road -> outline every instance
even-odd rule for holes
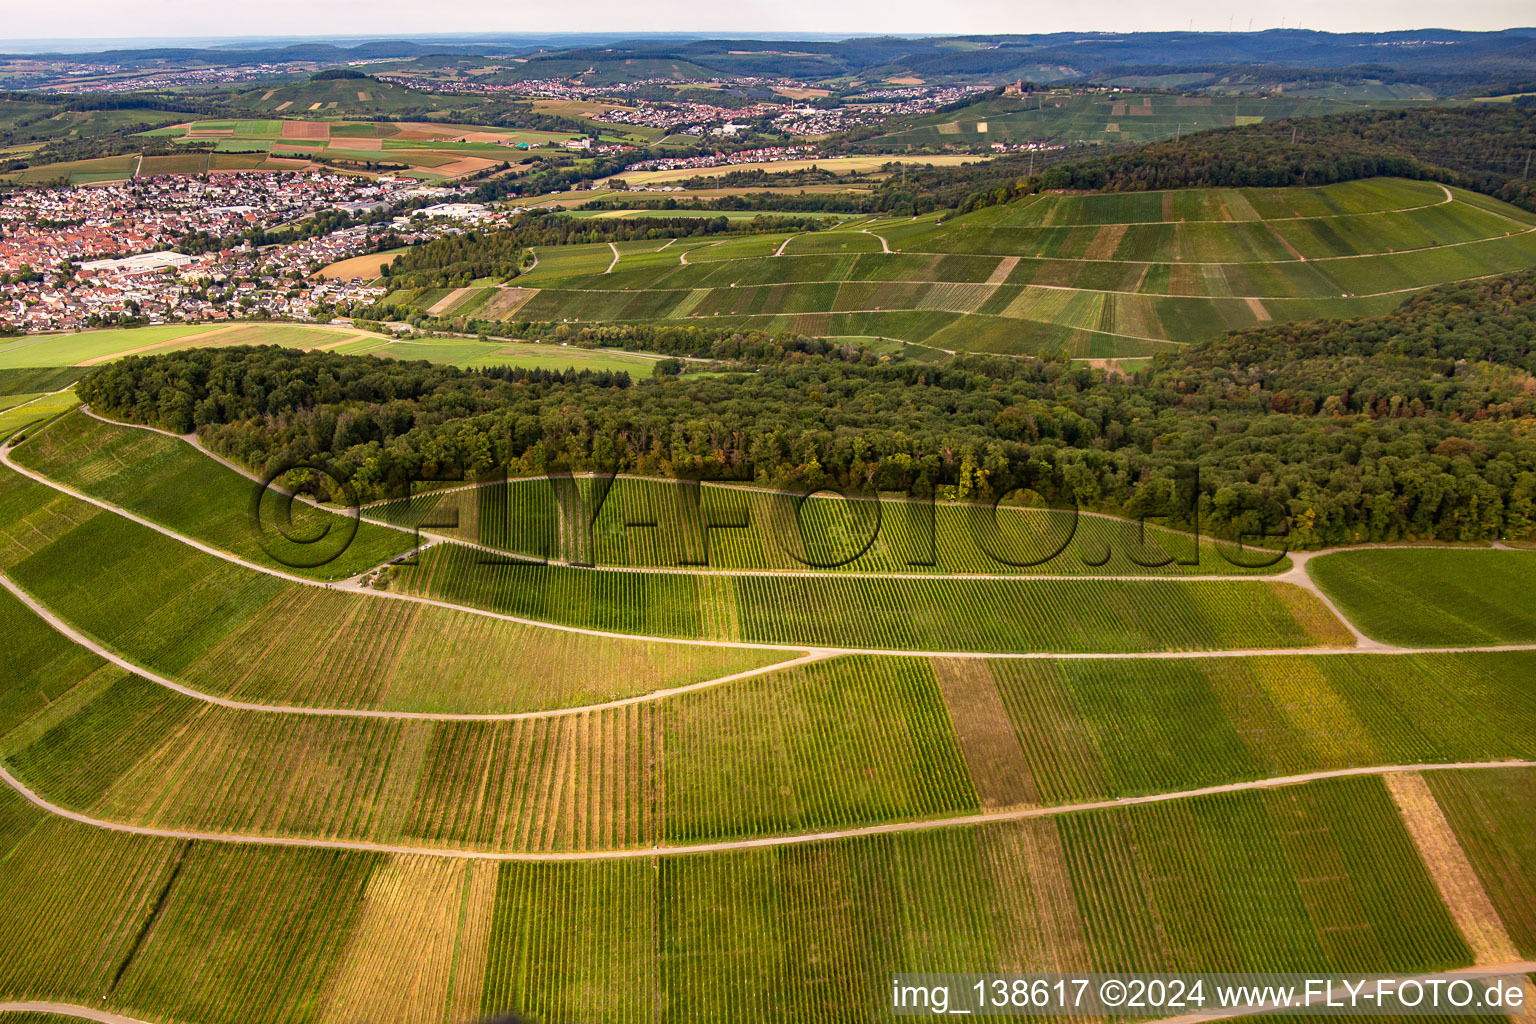
[[[1195,789],[1054,806],[1028,807],[951,817],[887,823],[824,831],[712,842],[602,850],[541,852],[458,850],[361,841],[209,832],[151,827],[99,819],[58,806],[31,790],[0,763],[0,778],[29,803],[53,815],[107,831],[180,840],[428,856],[491,861],[545,862],[627,860],[794,846],[838,840],[1046,818],[1150,804],[1168,803],[1223,794],[1284,788],[1321,780],[1412,772],[1536,767],[1536,761],[1509,760],[1505,761],[1396,765],[1347,768],[1210,786]]]

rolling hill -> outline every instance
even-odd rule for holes
[[[1013,353],[1053,351],[1094,358],[1145,356],[1261,322],[1364,315],[1391,310],[1416,288],[1519,269],[1536,260],[1536,216],[1478,194],[1427,182],[1372,179],[1317,188],[1188,190],[1108,195],[1047,195],[964,214],[870,220],[815,233],[627,243],[621,252],[600,244],[537,249],[538,265],[508,288],[486,288],[454,303],[458,317],[539,322],[664,322],[833,336],[893,338],[947,350]],[[410,307],[416,293],[399,291],[384,301]]]

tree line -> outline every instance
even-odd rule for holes
[[[108,414],[177,431],[195,429],[214,450],[259,469],[275,459],[326,459],[367,497],[386,497],[414,475],[542,472],[552,467],[759,480],[763,483],[916,492],[935,487],[944,497],[991,500],[1027,488],[1048,503],[1135,515],[1158,515],[1227,536],[1285,529],[1299,545],[1426,538],[1457,540],[1536,536],[1536,380],[1531,371],[1536,330],[1536,271],[1424,292],[1388,316],[1260,327],[1159,359],[1152,368],[1123,381],[1059,357],[959,356],[942,365],[813,357],[712,376],[668,376],[605,388],[591,379],[506,379],[480,371],[273,347],[212,349],[131,357],[95,370],[79,384],[80,397]],[[1198,506],[1176,501],[1197,469]]]
[[[1285,119],[1240,127],[1222,128],[1140,146],[1132,150],[1056,166],[1016,180],[1011,186],[980,190],[961,203],[961,211],[1007,201],[1044,190],[1135,191],[1203,187],[1320,185],[1378,176],[1436,180],[1485,193],[1525,209],[1536,210],[1536,182],[1527,176],[1531,154],[1536,150],[1536,110],[1504,104],[1495,106],[1385,110]]]

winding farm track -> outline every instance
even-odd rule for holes
[[[882,247],[882,254],[891,254],[892,250],[887,240],[884,236],[877,233],[866,228],[861,228],[860,232],[870,235],[878,240]]]
[[[60,1015],[98,1022],[102,1024],[150,1024],[139,1019],[109,1012],[87,1005],[42,1001],[14,1001],[0,1003],[0,1013],[27,1012]]]
[[[86,495],[16,463],[11,457],[13,444],[0,445],[0,464],[38,483],[146,527],[169,538],[248,569],[303,585],[342,590],[381,599],[406,601],[527,626],[608,639],[720,648],[780,651],[800,658],[851,655],[1016,660],[1177,660],[1266,656],[1365,654],[1394,655],[1528,651],[1536,650],[1536,643],[1442,647],[1407,647],[1380,642],[1365,635],[1347,618],[1305,570],[1305,562],[1320,555],[1360,548],[1341,548],[1289,553],[1294,565],[1286,573],[1269,576],[1095,576],[1086,574],[987,576],[976,574],[861,574],[871,578],[955,580],[1025,580],[1049,582],[1101,581],[1140,584],[1170,582],[1219,582],[1238,585],[1285,581],[1309,591],[1351,632],[1355,644],[1345,647],[1237,648],[1201,650],[1155,650],[1102,652],[1004,651],[952,651],[783,644],[686,638],[601,630],[516,616],[423,596],[374,589],[360,584],[366,573],[335,583],[326,583],[267,567],[198,541],[106,501]],[[827,572],[704,570],[707,574],[831,578]],[[204,449],[195,439],[150,427],[141,427],[188,443],[247,478],[258,479],[247,470]],[[423,533],[430,541],[414,551],[445,542],[488,551],[495,550]],[[691,572],[667,567],[645,567],[621,571],[662,573]],[[41,614],[46,610],[29,595],[23,599]],[[6,587],[20,596],[20,590],[0,575]],[[415,533],[407,528],[381,523],[399,531]],[[1422,547],[1426,545],[1379,545],[1378,547]],[[201,692],[177,687],[192,696]]]
[[[1158,804],[1238,792],[1279,789],[1321,780],[1413,772],[1515,768],[1536,768],[1536,760],[1510,760],[1502,761],[1396,765],[1347,768],[1217,785],[1194,789],[1056,806],[1036,806],[944,818],[896,822],[832,830],[703,843],[653,846],[606,850],[541,852],[461,850],[356,841],[193,831],[135,825],[96,818],[58,806],[30,789],[0,763],[0,778],[29,803],[56,816],[107,831],[171,839],[238,844],[326,849],[492,861],[551,862],[641,859],[804,845],[826,841],[1046,818],[1150,804]]]
[[[603,274],[611,274],[620,260],[620,253],[615,243],[608,242],[609,247],[612,251],[613,257],[610,263]]]

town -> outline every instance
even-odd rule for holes
[[[322,173],[249,175],[161,176],[112,185],[30,190],[11,195],[0,212],[0,332],[77,330],[115,324],[214,321],[251,317],[309,320],[328,317],[337,306],[368,301],[384,291],[354,280],[318,280],[314,273],[328,264],[385,248],[407,245],[462,231],[468,223],[496,224],[518,214],[461,202],[469,190]],[[334,221],[333,230],[315,230]]]

